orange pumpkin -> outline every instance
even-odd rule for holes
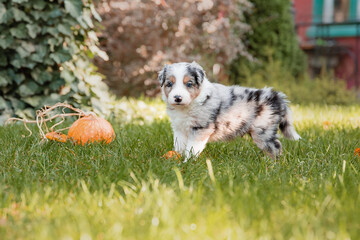
[[[167,159],[175,158],[175,160],[177,160],[181,158],[181,156],[178,152],[174,151],[168,151],[167,153],[162,156]]]
[[[112,142],[115,138],[115,133],[113,128],[110,123],[106,120],[102,118],[96,116],[96,115],[92,113],[75,121],[70,128],[68,132],[68,137],[71,141],[75,143],[84,145],[85,143],[100,142],[108,143]]]
[[[66,142],[67,138],[68,137],[64,134],[56,132],[48,132],[45,136],[47,139],[56,141],[61,142]]]

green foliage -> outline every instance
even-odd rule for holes
[[[293,106],[295,125],[303,139],[297,142],[281,139],[284,149],[283,155],[277,161],[272,161],[248,139],[241,138],[225,143],[210,143],[197,161],[191,160],[185,164],[179,164],[175,161],[161,158],[164,153],[172,148],[171,126],[168,120],[158,118],[159,111],[153,111],[150,117],[158,119],[141,125],[132,122],[124,125],[114,124],[116,140],[108,145],[75,146],[69,143],[62,144],[55,142],[40,144],[36,134],[26,139],[20,136],[28,133],[22,125],[0,127],[0,146],[8,146],[0,151],[0,236],[5,239],[197,239],[360,239],[360,211],[359,205],[360,189],[360,157],[354,155],[354,149],[360,147],[359,136],[359,106]],[[162,107],[160,114],[165,114],[164,103],[138,102],[147,109]],[[115,119],[140,117],[141,111],[133,115],[117,115]],[[116,103],[124,108],[137,104],[133,101]],[[207,158],[211,160],[213,176],[206,162]],[[330,126],[324,129],[324,121],[331,122]],[[146,118],[151,113],[145,112],[141,117]]]
[[[359,103],[359,101],[356,97],[356,93],[352,91],[347,90],[345,82],[340,80],[336,80],[331,74],[322,74],[319,78],[312,79],[307,75],[300,77],[295,77],[288,71],[283,68],[282,63],[283,62],[270,60],[264,67],[256,72],[251,72],[250,70],[243,72],[245,77],[241,84],[241,85],[254,87],[258,88],[262,88],[266,86],[272,87],[276,90],[284,92],[288,97],[291,102],[301,104],[333,104],[346,105]]]
[[[273,0],[269,1],[257,0],[250,0],[254,5],[253,11],[249,14],[246,14],[246,21],[251,27],[253,31],[246,35],[248,51],[256,60],[252,62],[243,57],[240,57],[231,64],[230,71],[230,78],[232,82],[238,83],[238,79],[242,79],[245,77],[243,73],[247,71],[255,72],[266,67],[268,58],[271,58],[282,63],[282,66],[293,75],[296,76],[302,75],[306,70],[306,57],[299,47],[295,32],[291,10],[290,0]]]
[[[0,113],[2,121],[8,117],[15,114],[21,117],[34,117],[34,110],[46,105],[51,105],[57,102],[66,101],[78,107],[92,107],[99,112],[106,110],[106,102],[109,98],[106,85],[102,81],[102,76],[96,73],[96,69],[88,60],[100,51],[96,46],[98,40],[94,31],[94,24],[91,17],[93,15],[100,20],[90,0],[56,0],[52,1],[40,0],[17,0],[10,1],[0,0]]]

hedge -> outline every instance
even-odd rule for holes
[[[101,20],[90,0],[55,0],[51,1],[41,0],[0,0],[0,123],[10,116],[17,116],[27,118],[34,118],[34,110],[43,106],[65,101],[79,107],[92,109],[104,113],[107,109],[105,102],[109,101],[110,97],[107,91],[107,87],[102,81],[102,76],[97,73],[95,67],[91,64],[90,59],[99,54],[106,58],[106,55],[97,48],[98,40],[95,33],[95,22]]]
[[[233,62],[230,69],[232,83],[240,83],[246,77],[243,72],[251,71],[253,74],[260,70],[264,70],[270,61],[280,61],[284,69],[296,77],[300,76],[306,73],[307,63],[305,53],[300,49],[294,26],[294,17],[291,8],[291,1],[287,0],[273,0],[269,1],[257,0],[251,0],[254,6],[253,10],[250,14],[246,14],[246,23],[250,25],[252,29],[246,36],[248,51],[257,61],[252,62],[241,56]]]

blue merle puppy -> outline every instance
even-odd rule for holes
[[[265,151],[274,159],[281,153],[281,144],[278,139],[277,132],[279,128],[285,137],[295,140],[301,139],[299,135],[294,128],[290,111],[286,97],[283,93],[274,91],[270,88],[259,89],[236,86],[225,86],[221,84],[209,82],[203,69],[200,65],[195,62],[189,63],[182,62],[164,66],[158,77],[161,87],[163,99],[167,104],[167,112],[170,118],[174,136],[174,150],[185,155],[185,162],[192,156],[198,156],[203,150],[209,141],[227,140],[247,134],[250,134],[257,146],[261,149]]]

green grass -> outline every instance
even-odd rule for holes
[[[164,113],[164,105],[158,101],[132,101],[121,100],[117,118],[112,121],[117,136],[115,141],[109,145],[92,145],[84,147],[52,142],[41,144],[37,134],[23,138],[27,133],[22,125],[0,127],[0,239],[261,239],[360,239],[360,156],[354,156],[354,149],[360,146],[360,107],[314,106],[293,106],[295,125],[303,139],[299,143],[283,139],[284,154],[276,162],[268,158],[247,138],[240,138],[227,143],[210,143],[197,161],[192,160],[185,164],[179,164],[174,160],[165,160],[161,156],[172,148],[172,135],[169,122]],[[328,121],[330,126],[324,126],[324,121]]]

